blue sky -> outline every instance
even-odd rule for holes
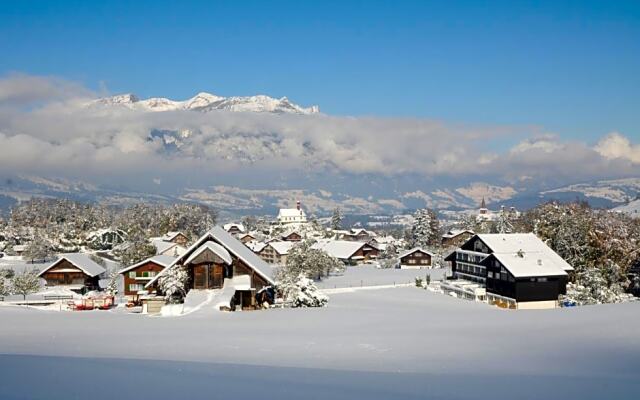
[[[142,97],[163,96],[181,100],[203,90],[222,95],[249,95],[261,93],[277,97],[285,96],[302,105],[318,104],[324,113],[344,115],[408,116],[474,124],[539,125],[564,137],[593,141],[607,132],[619,131],[637,142],[640,136],[640,2],[599,1],[501,2],[356,1],[186,2],[3,1],[0,5],[0,74],[15,72],[40,75],[53,75],[76,81],[95,89],[106,87],[110,93],[133,92]]]

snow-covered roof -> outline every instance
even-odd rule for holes
[[[68,253],[64,254],[61,254],[58,259],[51,264],[40,272],[38,276],[42,276],[45,272],[53,267],[62,261],[65,260],[84,272],[86,274],[91,277],[97,276],[105,272],[105,269],[90,258],[88,254],[80,253]]]
[[[443,238],[453,238],[465,233],[474,234],[476,233],[471,230],[465,229],[453,229],[442,235]]]
[[[251,268],[268,282],[274,284],[274,275],[272,267],[258,256],[241,242],[228,233],[223,227],[215,226],[201,237],[193,244],[180,256],[174,260],[170,267],[163,270],[147,283],[145,287],[148,287],[152,284],[170,268],[186,259],[194,251],[207,241],[212,240],[216,242],[226,249],[229,253],[244,262],[247,266]]]
[[[352,257],[358,250],[368,243],[354,241],[336,240],[329,240],[327,241],[320,241],[312,245],[312,248],[322,250],[328,254],[339,259],[348,259]]]
[[[520,253],[493,253],[485,260],[488,260],[494,257],[516,278],[527,277],[550,276],[563,276],[568,274],[553,259],[549,258],[547,254],[541,253],[531,253],[524,252]]]
[[[569,265],[566,261],[555,252],[533,233],[513,233],[511,234],[477,234],[478,238],[487,245],[494,255],[516,276],[529,276],[528,273],[532,273],[536,276],[541,275],[536,271],[540,271],[542,266],[546,269],[547,267],[562,271],[573,271],[573,267]],[[518,269],[518,272],[511,270],[510,266]],[[543,265],[539,265],[538,260],[540,260]],[[525,264],[529,265],[529,268],[525,268]],[[507,265],[505,262],[511,262]]]
[[[178,245],[177,243],[166,241],[162,239],[158,238],[152,238],[151,240],[151,244],[156,247],[156,253],[159,254],[165,253],[168,250]]]
[[[234,227],[235,227],[241,232],[245,232],[245,228],[243,224],[237,223],[228,223],[224,225],[223,224],[223,229],[228,232],[230,230]]]
[[[176,258],[171,256],[163,255],[155,255],[137,263],[131,266],[125,268],[117,272],[120,274],[125,273],[131,270],[139,267],[147,263],[151,262],[156,264],[164,268],[170,266]]]
[[[423,249],[420,247],[415,247],[413,248],[405,251],[399,254],[398,258],[403,258],[418,251],[420,251],[423,253],[428,254],[433,257],[433,253]]]
[[[267,243],[262,242],[254,240],[253,240],[246,243],[244,244],[251,250],[257,253],[263,250]]]
[[[279,255],[287,255],[290,250],[296,243],[291,241],[274,241],[267,244],[272,247]]]
[[[219,244],[212,241],[207,241],[195,250],[184,262],[184,264],[188,264],[198,257],[199,255],[208,250],[212,252],[219,257],[228,265],[232,264],[232,260],[231,256],[227,250]]]
[[[170,231],[172,232],[167,232],[166,234],[162,236],[162,240],[167,241],[171,241],[177,237],[177,236],[182,235],[186,237],[182,232],[178,231]]]

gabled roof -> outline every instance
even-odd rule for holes
[[[321,241],[313,244],[311,248],[322,250],[328,254],[339,259],[348,259],[359,250],[366,245],[372,246],[364,242],[351,241],[339,240],[330,240],[326,241]]]
[[[107,271],[101,266],[91,259],[88,254],[80,253],[68,253],[66,254],[61,254],[59,259],[55,261],[47,267],[42,270],[37,276],[41,276],[47,271],[58,264],[62,261],[65,260],[84,272],[86,274],[91,277],[97,276]]]
[[[223,229],[228,232],[230,230],[234,227],[235,227],[241,232],[245,232],[245,228],[243,224],[239,223],[228,223],[224,225],[223,224]]]
[[[292,247],[296,245],[296,243],[295,242],[287,241],[275,241],[267,244],[267,246],[271,246],[279,255],[284,255],[288,254],[288,253]]]
[[[453,238],[465,233],[474,234],[475,234],[475,232],[471,230],[465,229],[454,229],[450,230],[446,233],[442,235],[442,238]]]
[[[416,247],[409,250],[404,251],[403,253],[399,254],[398,258],[403,258],[418,251],[429,255],[433,257],[433,253],[423,249],[420,247]]]
[[[164,235],[162,236],[162,240],[168,241],[172,241],[174,239],[179,235],[187,236],[182,233],[183,232],[177,231],[171,231],[173,232],[168,232]]]
[[[156,247],[156,253],[159,254],[163,253],[172,248],[178,246],[178,244],[173,242],[166,241],[162,239],[156,238],[152,238],[151,240],[151,244]]]
[[[228,251],[223,247],[217,243],[211,241],[207,241],[195,250],[184,262],[184,264],[188,264],[196,258],[205,251],[209,250],[215,254],[219,257],[228,265],[232,264],[232,259]]]
[[[245,246],[249,248],[251,250],[256,253],[258,253],[264,249],[265,246],[266,248],[267,243],[262,242],[254,240],[253,240],[246,243],[245,242]]]
[[[125,273],[133,269],[135,269],[147,263],[151,262],[165,268],[171,265],[175,259],[175,257],[164,255],[155,255],[137,263],[131,266],[125,268],[117,272],[120,274]]]
[[[278,214],[278,218],[285,217],[302,217],[306,215],[304,211],[305,210],[294,208],[282,208],[284,209],[280,209]]]
[[[258,256],[241,242],[235,238],[220,226],[216,226],[204,234],[168,267],[163,270],[147,283],[145,287],[149,287],[152,284],[170,268],[188,258],[191,254],[194,251],[207,241],[212,240],[218,243],[232,255],[236,257],[242,261],[268,282],[274,284],[274,276],[272,267]]]

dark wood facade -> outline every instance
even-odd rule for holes
[[[46,282],[46,286],[71,286],[75,288],[73,290],[84,292],[91,290],[95,290],[99,289],[99,276],[92,277],[90,276],[67,260],[62,258],[60,261],[40,275]]]
[[[282,237],[283,240],[286,241],[300,241],[302,240],[302,236],[298,233],[296,232],[292,232]]]
[[[400,258],[400,266],[415,267],[428,267],[432,265],[432,258],[430,254],[420,249],[416,249],[416,250]]]
[[[124,294],[127,296],[133,296],[137,295],[139,291],[146,290],[152,294],[157,292],[157,281],[153,283],[150,287],[145,288],[144,286],[159,273],[164,269],[164,267],[152,261],[149,261],[137,267],[129,270],[122,273],[124,277]]]

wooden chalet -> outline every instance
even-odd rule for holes
[[[245,228],[243,224],[233,223],[228,223],[223,226],[223,229],[232,235],[235,235],[240,234],[245,232]]]
[[[419,247],[414,248],[404,252],[399,255],[399,259],[398,268],[405,269],[409,269],[432,268],[432,263],[433,253],[425,250]]]
[[[91,290],[99,290],[99,282],[101,275],[105,274],[105,269],[89,257],[89,255],[81,253],[60,254],[60,258],[55,261],[40,272],[38,276],[45,280],[45,287],[64,287],[75,292],[83,294]]]
[[[216,226],[201,237],[169,266],[159,273],[144,286],[150,288],[165,273],[172,268],[183,267],[187,269],[190,276],[188,289],[203,290],[222,289],[233,296],[231,308],[238,307],[245,309],[251,309],[257,306],[257,294],[263,289],[271,287],[275,284],[271,266],[259,257],[223,228]]]
[[[453,229],[442,235],[441,240],[441,244],[444,246],[459,246],[471,238],[475,234],[472,230],[467,230]]]
[[[175,257],[163,255],[156,255],[119,271],[119,274],[123,275],[124,285],[124,295],[133,301],[138,301],[140,295],[157,294],[157,281],[147,289],[145,285],[164,269],[171,265],[174,261]]]
[[[259,255],[262,259],[271,264],[285,265],[289,251],[297,243],[293,241],[270,241],[263,247],[259,253]]]
[[[326,240],[324,241],[320,241],[312,245],[312,248],[319,249],[349,265],[355,265],[365,263],[378,257],[379,253],[378,248],[369,243],[340,240]]]
[[[567,275],[574,270],[569,264],[537,237],[533,233],[527,234],[483,234],[475,235],[444,259],[451,263],[453,278],[477,283],[486,288],[487,302],[506,308],[553,308],[558,306],[559,295],[566,294]]]
[[[186,235],[181,232],[169,232],[162,236],[162,240],[166,242],[170,242],[175,243],[181,246],[185,247],[189,244],[189,239]]]
[[[256,240],[256,238],[252,235],[248,233],[244,233],[246,234],[240,234],[237,236],[240,241],[244,244],[246,244],[248,243]]]
[[[296,231],[293,231],[286,233],[281,237],[283,241],[296,241],[294,242],[300,241],[303,239],[301,235]]]

